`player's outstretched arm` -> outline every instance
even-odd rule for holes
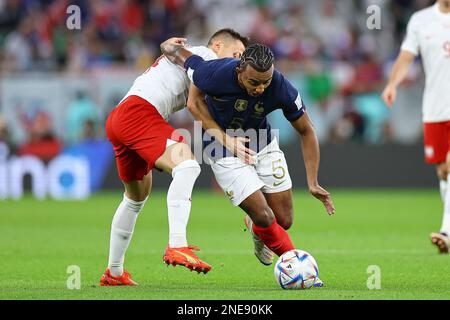
[[[190,86],[187,106],[196,121],[201,121],[202,126],[211,137],[213,137],[230,151],[247,164],[251,164],[255,162],[256,152],[246,147],[244,142],[248,142],[248,138],[242,137],[231,137],[226,134],[212,117],[204,99],[204,93],[197,88],[193,83]]]
[[[186,38],[181,38],[173,37],[161,43],[160,47],[162,52],[171,62],[179,65],[184,68],[184,62],[194,53],[184,48],[187,40]]]
[[[307,113],[306,113],[298,119],[291,122],[293,126],[301,136],[301,144],[304,160],[307,176],[307,180],[310,193],[324,204],[327,212],[330,215],[334,214],[335,210],[333,202],[330,193],[320,186],[318,182],[318,173],[320,158],[319,143],[312,124]]]
[[[389,80],[381,95],[383,100],[388,107],[392,107],[393,103],[395,102],[397,91],[397,86],[403,81],[407,74],[408,70],[410,66],[413,62],[415,58],[414,54],[410,52],[402,49],[393,66]]]

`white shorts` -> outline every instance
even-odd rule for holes
[[[251,165],[246,164],[236,157],[226,157],[218,160],[211,165],[213,171],[216,179],[219,185],[229,198],[233,205],[237,206],[249,196],[256,191],[261,189],[262,193],[275,193],[285,191],[292,188],[292,182],[288,170],[284,154],[280,149],[276,137],[266,147],[257,154],[257,160],[255,164]]]

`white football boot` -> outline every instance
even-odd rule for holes
[[[323,285],[324,285],[322,281],[317,277],[314,282],[313,288],[314,287],[323,287]]]
[[[263,264],[267,266],[271,265],[273,262],[274,254],[253,231],[253,223],[251,219],[247,214],[244,219],[245,224],[247,228],[250,232],[251,233],[254,244],[254,252],[259,261]]]

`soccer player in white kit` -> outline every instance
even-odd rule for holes
[[[430,164],[436,164],[437,174],[440,181],[440,188],[444,209],[444,213],[442,225],[440,232],[431,234],[431,240],[438,248],[440,253],[449,253],[450,247],[450,190],[448,186],[450,179],[450,0],[437,0],[434,5],[419,11],[413,14],[408,24],[406,37],[402,44],[400,53],[394,65],[388,82],[382,94],[382,98],[390,108],[396,99],[396,89],[405,77],[409,67],[417,55],[421,54],[426,77],[426,81],[422,107],[424,128],[424,145],[425,161]]]
[[[184,139],[167,121],[171,114],[185,107],[188,96],[189,80],[183,69],[173,64],[162,55],[155,63],[136,79],[132,87],[119,104],[109,115],[106,124],[106,133],[114,148],[119,176],[125,187],[124,196],[114,215],[111,227],[109,259],[108,266],[100,281],[101,286],[137,285],[128,272],[123,268],[125,253],[131,240],[136,220],[146,201],[151,189],[153,168],[168,172],[173,178],[167,193],[167,200],[169,227],[169,242],[162,259],[168,264],[182,265],[192,270],[206,273],[211,269],[210,265],[200,260],[193,252],[197,247],[188,245],[186,237],[186,228],[190,214],[192,189],[196,180],[200,173],[200,167]],[[190,47],[190,49],[207,60],[228,57],[240,57],[248,41],[232,29],[222,29],[214,34],[206,47]],[[240,143],[238,139],[229,139],[232,150],[245,150],[244,142]]]

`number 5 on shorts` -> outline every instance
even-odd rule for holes
[[[279,160],[272,161],[272,166],[273,174],[272,174],[274,178],[280,180],[284,178],[286,174],[285,168],[284,167],[280,165],[282,160],[281,159],[277,159]],[[275,182],[274,185],[275,186],[281,185],[280,184],[285,181],[280,181],[282,182]],[[281,170],[281,174],[277,174],[276,171],[280,169]]]

